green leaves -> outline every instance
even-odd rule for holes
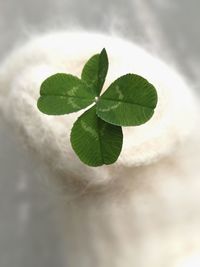
[[[121,151],[123,139],[123,136],[121,127],[110,124],[100,119],[96,114],[96,106],[94,106],[88,110],[80,116],[74,124],[71,133],[71,143],[74,150],[82,161],[86,164],[90,166],[100,166],[104,164],[110,164],[114,163],[117,159]]]
[[[58,73],[48,78],[42,83],[40,92],[41,96],[38,101],[38,106],[39,110],[46,114],[51,115],[61,115],[66,114],[77,111],[84,108],[93,103],[95,96],[94,92],[82,81],[78,78],[74,76],[67,74],[62,73]]]
[[[114,81],[101,97],[97,104],[97,115],[104,120],[110,123],[117,125],[124,126],[128,126],[139,125],[144,123],[149,120],[152,116],[157,103],[157,94],[154,86],[145,79],[140,76],[132,74],[127,74]]]
[[[82,72],[81,77],[82,80],[86,82],[86,84],[92,88],[96,94],[96,96],[99,96],[102,88],[104,84],[108,69],[108,59],[107,54],[105,49],[103,49],[101,53],[93,56],[94,57],[91,57],[85,65]]]
[[[89,59],[82,70],[81,79],[69,74],[59,73],[49,77],[42,83],[40,91],[40,97],[38,100],[38,107],[41,112],[50,115],[61,115],[71,113],[87,107],[93,103],[97,103],[80,116],[74,124],[71,133],[70,141],[75,152],[82,162],[90,166],[100,166],[104,164],[111,164],[115,162],[119,156],[122,148],[123,139],[123,135],[121,126],[129,126],[140,125],[148,121],[152,116],[157,103],[157,94],[154,86],[141,76],[134,74],[128,74],[121,77],[114,81],[104,93],[100,96],[101,91],[105,81],[108,69],[108,57],[105,49],[103,49],[100,54],[96,54]]]

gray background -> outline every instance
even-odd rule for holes
[[[32,1],[26,0],[0,0],[0,60],[3,60],[12,49],[25,41],[29,36],[57,29],[81,29],[108,33],[112,32],[141,44],[168,62],[168,64],[175,65],[185,76],[189,80],[192,87],[199,92],[200,82],[199,68],[200,64],[200,39],[199,28],[200,20],[199,16],[200,0],[103,0],[99,1],[95,0],[36,0]],[[57,209],[54,199],[54,192],[48,189],[48,184],[44,177],[44,170],[36,156],[28,154],[26,150],[21,147],[4,122],[0,120],[0,240],[0,267],[43,267],[64,266],[64,254],[57,215]]]

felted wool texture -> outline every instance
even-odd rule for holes
[[[190,133],[194,123],[195,111],[195,104],[192,95],[182,77],[158,59],[154,57],[138,46],[134,44],[115,37],[111,37],[98,34],[73,32],[54,33],[31,39],[28,43],[13,52],[1,66],[0,71],[0,87],[1,91],[0,98],[1,103],[0,108],[6,119],[10,121],[15,128],[19,129],[24,141],[44,158],[48,163],[52,164],[55,171],[61,172],[65,178],[89,184],[90,186],[107,183],[118,176],[119,171],[125,174],[128,167],[145,165],[156,161],[172,152]],[[53,74],[60,72],[70,73],[80,77],[82,69],[85,63],[92,55],[100,52],[104,46],[107,50],[110,63],[104,90],[119,76],[129,73],[133,73],[143,76],[156,87],[158,94],[158,105],[152,119],[144,125],[136,127],[123,127],[124,140],[121,155],[115,164],[93,168],[87,166],[80,161],[72,149],[70,142],[70,131],[76,119],[83,111],[64,116],[48,116],[41,113],[37,108],[37,102],[40,86],[43,80]],[[184,125],[187,120],[187,127]]]
[[[53,169],[52,177],[55,182],[60,180],[65,188],[63,197],[60,198],[60,215],[62,236],[65,238],[66,266],[97,267],[147,267],[195,267],[200,265],[200,231],[199,227],[200,223],[200,198],[199,194],[200,188],[199,170],[200,162],[200,139],[198,103],[191,88],[180,74],[155,57],[136,45],[115,37],[110,37],[93,33],[51,33],[34,39],[13,52],[2,65],[0,69],[0,103],[1,113],[29,147],[37,152],[48,164],[49,168]],[[81,163],[73,151],[69,141],[70,131],[73,123],[82,111],[64,116],[48,116],[39,112],[37,108],[37,102],[41,82],[50,75],[60,71],[80,76],[82,68],[90,56],[101,51],[104,46],[107,50],[110,62],[109,72],[104,89],[119,76],[130,72],[142,75],[155,85],[158,92],[158,105],[152,118],[149,122],[141,126],[123,128],[124,138],[123,150],[117,162],[113,165],[94,168],[86,166]],[[70,181],[78,194],[69,202],[64,199],[70,195],[71,186]]]

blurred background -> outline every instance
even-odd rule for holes
[[[59,29],[75,29],[115,34],[140,44],[169,63],[179,69],[189,81],[192,87],[198,92],[200,88],[200,34],[199,29],[200,19],[199,15],[200,5],[200,0],[88,0],[33,0],[0,0],[0,60],[2,61],[12,49],[18,46],[32,36]],[[21,148],[10,132],[8,127],[0,120],[0,145],[1,149],[0,156],[0,267],[53,267],[57,266],[64,267],[64,254],[61,235],[58,228],[59,223],[56,212],[57,208],[51,190],[47,190],[48,183],[43,176],[44,170],[37,158],[28,154],[25,149]]]

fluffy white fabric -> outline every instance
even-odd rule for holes
[[[191,128],[194,123],[194,104],[191,94],[183,80],[179,75],[168,68],[164,63],[148,54],[147,52],[135,45],[116,38],[94,34],[78,33],[56,33],[32,40],[26,45],[13,53],[2,66],[0,74],[1,102],[1,107],[6,117],[14,123],[16,128],[20,128],[22,134],[26,136],[26,141],[48,161],[54,164],[53,168],[61,170],[66,176],[74,174],[79,179],[95,183],[105,183],[114,178],[119,169],[147,164],[157,160],[169,153],[191,132]],[[119,76],[128,73],[135,73],[143,76],[156,86],[158,93],[158,106],[152,119],[147,123],[138,127],[129,127],[123,128],[124,137],[123,150],[118,160],[114,165],[95,168],[90,168],[81,163],[73,151],[69,141],[70,131],[74,121],[84,111],[64,116],[47,116],[39,112],[36,105],[39,94],[40,85],[43,80],[54,73],[61,72],[71,73],[79,77],[84,64],[90,56],[100,51],[103,47],[107,49],[110,61],[109,72],[104,89]]]
[[[24,141],[44,159],[54,171],[54,181],[60,181],[65,188],[66,195],[70,194],[70,189],[77,191],[79,196],[66,206],[64,212],[67,217],[65,224],[67,261],[71,267],[81,266],[86,267],[130,267],[137,266],[162,267],[166,266],[175,267],[182,267],[181,262],[188,261],[189,254],[194,255],[200,253],[199,230],[200,217],[197,215],[200,211],[198,204],[200,199],[199,195],[200,183],[198,178],[199,158],[199,132],[197,126],[197,105],[191,89],[180,75],[165,64],[136,45],[117,38],[97,34],[79,33],[54,33],[31,40],[28,44],[13,52],[1,66],[0,71],[0,110],[6,120],[10,121],[22,136]],[[76,119],[83,111],[64,116],[48,116],[41,113],[37,108],[37,102],[41,82],[47,77],[58,72],[70,73],[79,76],[86,60],[92,55],[99,52],[104,46],[107,50],[110,62],[109,72],[104,89],[113,81],[121,75],[128,73],[135,73],[143,76],[156,86],[158,93],[158,104],[153,117],[149,122],[141,126],[123,128],[124,138],[123,150],[117,162],[113,165],[94,168],[89,167],[80,162],[71,147],[69,139],[71,127]]]

